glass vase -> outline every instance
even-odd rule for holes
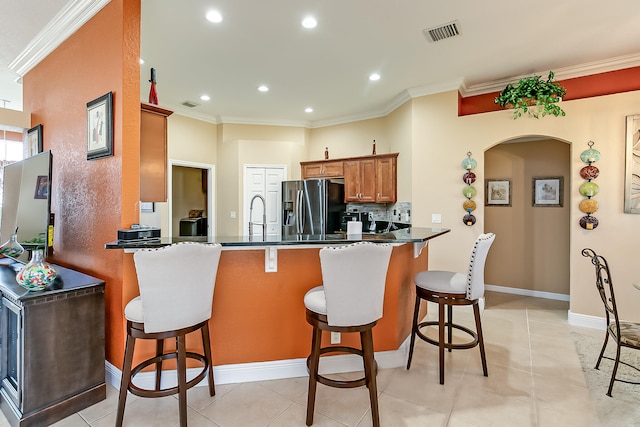
[[[0,254],[14,258],[18,257],[20,255],[24,252],[24,249],[17,240],[17,234],[11,234],[10,239],[1,246],[0,247]]]
[[[43,249],[35,249],[31,259],[17,274],[16,279],[21,286],[29,290],[44,290],[48,285],[54,281],[57,276],[57,274],[53,267],[44,260]]]

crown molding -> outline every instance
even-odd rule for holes
[[[109,0],[70,0],[38,34],[29,43],[26,47],[8,67],[15,71],[19,76],[23,76],[27,73],[81,27],[105,6],[111,1]]]
[[[554,70],[555,80],[563,80],[581,77],[589,75],[604,73],[629,68],[640,66],[640,54],[636,53],[612,58],[605,60],[592,62],[569,67],[561,68]],[[460,92],[463,97],[475,96],[500,91],[509,83],[518,81],[522,78],[541,73],[546,73],[549,71],[540,71],[535,73],[523,75],[472,85],[467,85],[463,83],[460,88]]]

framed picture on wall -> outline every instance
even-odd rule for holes
[[[624,208],[624,213],[640,214],[640,115],[626,116],[626,156],[625,179]]]
[[[563,207],[563,177],[534,177],[532,180],[532,206],[537,207]]]
[[[511,180],[507,179],[485,179],[485,206],[511,206]]]
[[[36,180],[36,184],[34,196],[34,199],[47,199],[49,190],[49,176],[38,175]]]
[[[112,112],[113,106],[113,93],[110,92],[88,103],[87,104],[87,115],[86,119],[87,123],[87,160],[91,160],[111,156],[113,155],[113,116]]]
[[[43,142],[42,138],[43,132],[43,128],[42,124],[38,124],[38,125],[32,128],[27,131],[27,157],[30,157],[43,151]]]

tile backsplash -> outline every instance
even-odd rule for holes
[[[354,203],[349,203],[346,208],[347,212],[364,212],[371,213],[374,220],[377,221],[389,221],[390,219],[395,222],[411,224],[411,202],[397,202],[393,204],[380,204],[372,203],[368,204]]]

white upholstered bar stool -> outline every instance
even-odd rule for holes
[[[211,317],[214,290],[221,250],[220,244],[180,243],[158,249],[140,250],[133,255],[141,295],[133,299],[125,307],[124,314],[127,321],[127,336],[117,412],[116,425],[122,427],[127,391],[142,397],[161,397],[178,394],[180,425],[187,426],[186,390],[197,384],[207,376],[210,396],[215,394],[208,322]],[[133,356],[136,339],[147,339],[156,340],[156,355],[142,362],[132,369]],[[169,359],[176,359],[177,386],[161,389],[162,362]],[[155,364],[155,389],[146,389],[136,386],[132,380],[141,370]],[[186,334],[201,330],[204,355],[186,350]],[[202,366],[202,370],[194,379],[186,380],[186,359],[196,359]],[[176,342],[176,351],[164,351],[165,338],[174,338]]]
[[[447,271],[431,270],[418,273],[414,279],[416,287],[416,297],[407,368],[410,370],[416,335],[428,343],[439,346],[439,366],[440,384],[444,384],[444,349],[468,349],[479,345],[484,376],[488,376],[478,301],[484,294],[484,266],[490,248],[495,238],[495,233],[480,234],[475,243],[470,255],[469,267],[466,274]],[[454,323],[452,318],[454,305],[472,305],[475,319],[476,331]],[[438,321],[427,321],[419,322],[418,315],[422,298],[438,304]],[[452,343],[452,328],[460,330],[471,336],[471,340],[464,343]],[[439,332],[437,341],[426,336],[420,329],[429,326],[437,326]],[[445,327],[448,333],[447,342],[445,342]],[[445,323],[445,306],[447,310],[447,320]]]
[[[329,386],[341,388],[351,388],[366,385],[369,390],[371,409],[374,427],[380,425],[378,408],[376,374],[377,369],[374,357],[372,330],[382,315],[386,278],[392,249],[392,245],[361,242],[346,246],[324,248],[320,250],[320,256],[323,284],[308,291],[304,298],[307,322],[313,326],[312,345],[311,354],[307,360],[309,371],[309,384],[306,421],[307,426],[312,425],[313,420],[317,382]],[[327,353],[352,353],[363,357],[365,377],[355,380],[334,380],[318,374],[320,355]],[[321,347],[322,330],[342,333],[355,332],[360,333],[361,349],[345,346]]]

